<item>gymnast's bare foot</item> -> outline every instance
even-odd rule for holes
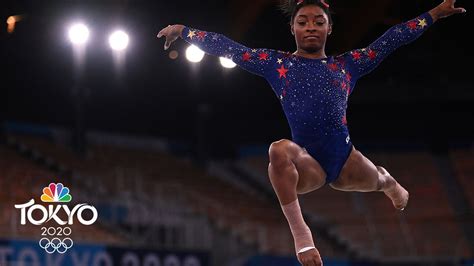
[[[409,192],[405,189],[397,182],[395,186],[392,188],[383,192],[391,199],[394,206],[397,210],[403,211],[407,205],[409,197]]]

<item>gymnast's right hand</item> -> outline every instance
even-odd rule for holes
[[[166,39],[164,46],[164,49],[167,50],[173,42],[177,40],[178,37],[180,37],[183,30],[185,26],[176,24],[177,25],[169,25],[161,30],[157,35],[158,39],[165,35]]]
[[[318,250],[314,248],[301,253],[299,253],[297,254],[298,260],[302,265],[303,266],[323,266],[323,261],[322,263],[321,257]]]

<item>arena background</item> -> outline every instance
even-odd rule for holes
[[[1,74],[0,117],[0,265],[214,265],[297,265],[291,235],[267,176],[268,148],[273,141],[292,137],[278,101],[265,80],[237,68],[224,70],[216,57],[207,56],[198,64],[188,62],[184,55],[187,44],[180,40],[168,51],[163,50],[163,40],[156,39],[157,31],[169,24],[180,23],[204,30],[221,33],[248,46],[294,51],[294,43],[286,19],[271,0],[191,1],[8,1],[0,2],[0,14],[3,25],[0,31]],[[473,117],[472,38],[471,1],[458,1],[468,12],[438,22],[417,41],[396,51],[374,72],[360,80],[349,102],[348,123],[354,145],[375,163],[385,166],[412,194],[405,212],[396,212],[382,193],[343,193],[326,188],[300,197],[306,221],[311,228],[325,265],[474,265],[474,180]],[[392,25],[408,20],[436,6],[441,1],[423,0],[335,0],[330,2],[334,12],[334,32],[327,45],[327,53],[331,55],[368,45]],[[66,253],[49,255],[38,245],[44,229],[28,222],[21,226],[21,211],[14,206],[34,199],[37,204],[52,205],[39,201],[44,189],[52,182],[65,184],[72,196],[69,208],[86,202],[98,210],[98,218],[93,225],[82,225],[75,217],[72,225],[58,226],[54,219],[42,226],[47,228],[69,227],[74,244]],[[78,20],[89,26],[90,36],[81,66],[75,59],[73,46],[67,37],[68,27]],[[131,40],[119,63],[107,43],[108,34],[117,27],[127,32]],[[93,212],[83,211],[84,219],[93,219]],[[170,51],[177,51],[178,58],[171,60]],[[32,218],[41,219],[41,211],[35,211]],[[67,217],[61,212],[57,215],[67,222]]]

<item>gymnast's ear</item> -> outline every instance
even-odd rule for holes
[[[294,28],[293,24],[290,22],[290,30],[292,35],[294,36],[295,35]]]
[[[329,24],[328,29],[328,35],[331,35],[333,27],[332,28],[332,24]]]

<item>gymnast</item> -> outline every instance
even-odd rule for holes
[[[354,90],[357,80],[374,70],[384,59],[399,47],[415,40],[437,20],[455,14],[467,12],[464,8],[454,6],[456,0],[447,0],[431,10],[409,21],[393,26],[374,42],[365,48],[352,50],[336,56],[327,56],[325,52],[326,39],[332,33],[333,25],[329,4],[324,0],[289,0],[282,4],[283,9],[290,18],[291,33],[295,38],[297,50],[293,53],[269,49],[252,49],[235,42],[220,34],[200,30],[181,25],[171,25],[161,30],[156,37],[166,37],[165,50],[180,37],[187,42],[195,45],[209,54],[230,59],[240,67],[254,74],[264,77],[272,87],[282,106],[291,130],[292,140],[283,139],[272,143],[269,148],[269,177],[293,236],[297,258],[302,265],[322,265],[321,256],[313,241],[311,232],[303,218],[297,195],[314,191],[327,184],[336,190],[366,192],[381,191],[390,199],[397,210],[402,210],[407,206],[409,194],[383,166],[376,166],[352,145],[347,125],[346,113],[348,98]]]

